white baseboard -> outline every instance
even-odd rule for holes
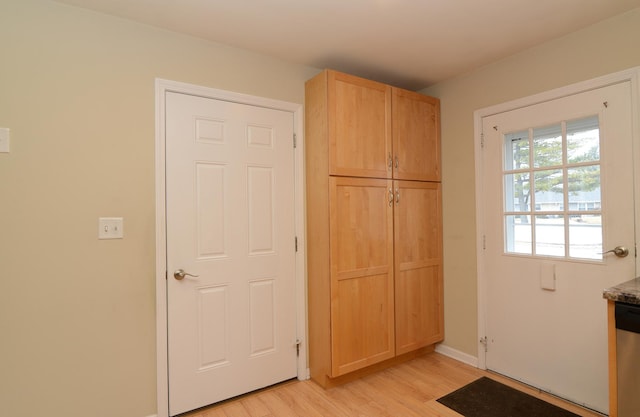
[[[440,344],[437,345],[435,350],[439,353],[452,358],[469,365],[478,368],[478,358],[445,345]]]

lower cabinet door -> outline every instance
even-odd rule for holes
[[[441,185],[437,183],[410,181],[394,181],[394,198],[395,301],[396,354],[402,354],[440,341],[444,339],[442,264],[442,244]]]
[[[394,195],[391,180],[341,177],[330,177],[331,312],[331,376],[336,377],[393,357],[395,353],[394,291],[393,268],[393,213]]]

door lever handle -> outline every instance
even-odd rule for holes
[[[613,249],[600,253],[602,255],[609,253],[613,253],[618,257],[624,258],[624,257],[628,256],[629,252],[628,248],[627,248],[623,246],[618,246]]]
[[[199,275],[196,275],[185,272],[183,269],[179,269],[175,271],[173,275],[176,280],[181,280],[185,278],[185,276],[195,277],[199,277]]]

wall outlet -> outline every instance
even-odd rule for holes
[[[122,239],[124,234],[123,225],[123,217],[100,217],[98,224],[98,239]]]

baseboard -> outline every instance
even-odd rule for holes
[[[436,346],[435,351],[439,353],[467,364],[474,367],[478,368],[478,358],[445,345],[441,344]]]

